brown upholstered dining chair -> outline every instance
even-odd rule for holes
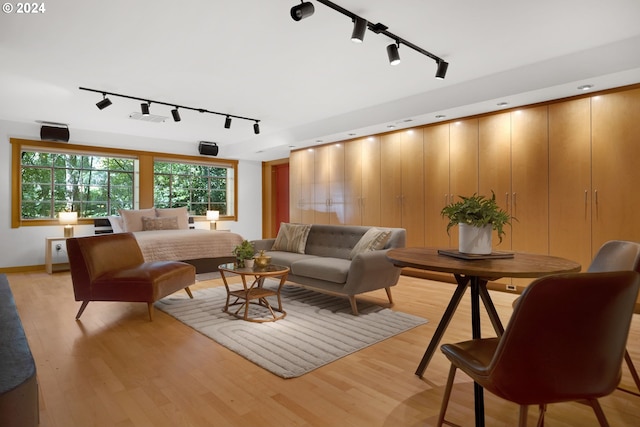
[[[612,240],[604,243],[599,249],[586,272],[596,272],[619,271],[629,270],[640,272],[640,243],[630,241],[616,240]],[[640,378],[627,349],[625,351],[625,361],[638,391],[640,391]],[[639,393],[622,387],[617,387],[621,390],[632,394],[639,395]],[[514,308],[520,298],[518,298],[513,302]],[[640,313],[637,307],[635,312]],[[640,306],[639,300],[636,307]]]
[[[154,302],[183,288],[193,299],[189,286],[195,283],[195,267],[186,263],[175,261],[161,261],[145,262],[143,255],[137,241],[132,233],[117,233],[67,239],[66,242],[75,299],[83,302],[75,318],[79,319],[89,302],[96,301],[147,302],[149,319],[153,321]]]
[[[442,344],[441,350],[451,362],[451,366],[438,422],[442,427],[457,368],[463,370],[478,384],[497,396],[520,405],[519,426],[526,427],[528,405],[538,405],[540,409],[538,425],[543,425],[547,404],[570,401],[581,401],[591,405],[602,427],[609,425],[597,399],[614,391],[621,377],[621,368],[635,303],[640,285],[640,274],[633,271],[618,271],[597,273],[576,273],[547,276],[536,280],[525,289],[502,336],[498,338],[477,339],[453,344]]]

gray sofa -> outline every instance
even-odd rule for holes
[[[404,247],[406,242],[406,229],[394,228],[374,227],[379,230],[388,230],[391,234],[381,250],[370,250],[356,254],[351,258],[352,250],[371,227],[366,226],[314,225],[310,229],[304,247],[304,253],[291,252],[279,250],[272,250],[276,239],[252,240],[256,251],[265,250],[265,254],[272,257],[271,263],[290,267],[290,272],[286,281],[314,290],[334,295],[345,296],[349,298],[353,314],[358,314],[355,295],[384,288],[391,304],[393,303],[390,288],[397,284],[401,270],[393,265],[386,257],[387,251],[392,248]]]

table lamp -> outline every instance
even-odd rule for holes
[[[210,230],[216,230],[216,221],[219,220],[219,211],[215,210],[207,210],[206,215],[206,219],[210,221]]]
[[[74,231],[73,225],[77,224],[77,212],[69,212],[63,211],[65,212],[59,212],[59,222],[64,225],[64,237],[73,237]]]

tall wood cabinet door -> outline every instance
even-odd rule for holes
[[[335,225],[345,224],[345,199],[344,195],[345,181],[345,152],[343,143],[338,143],[327,146],[329,161],[329,172],[328,176],[329,182],[329,224],[337,224]]]
[[[407,247],[420,247],[424,246],[424,164],[423,129],[411,129],[401,132],[401,151],[402,157],[401,161],[402,175],[402,195],[401,199],[402,207],[402,227],[407,230]]]
[[[450,167],[450,175],[449,202],[460,200],[458,196],[469,196],[478,192],[478,172],[479,168],[478,157],[478,119],[470,119],[455,122],[450,125],[450,153],[449,157]],[[451,241],[454,247],[458,247],[458,226],[451,228],[450,234],[451,236]]]
[[[495,195],[498,205],[504,210],[510,213],[511,207],[511,118],[509,113],[504,113],[479,118],[479,187],[478,194],[483,195],[488,198],[492,197],[492,191]],[[501,243],[496,231],[493,232],[492,244],[496,250],[509,250],[511,246],[511,228],[507,225],[504,229],[505,235]]]
[[[314,216],[314,224],[330,224],[330,208],[329,204],[330,200],[329,186],[330,160],[330,153],[329,146],[320,146],[314,148],[314,200],[313,204]]]
[[[382,170],[381,161],[381,141],[379,136],[371,136],[362,141],[362,196],[361,203],[362,225],[381,225],[381,185],[382,179],[386,179],[386,171]],[[351,167],[346,162],[346,168]]]
[[[344,225],[362,225],[363,171],[363,138],[345,143],[344,148],[344,161],[345,165],[344,176]]]
[[[640,88],[626,91],[607,94],[592,98],[592,181],[593,185],[592,248],[594,252],[606,241],[615,239],[640,241],[640,192],[637,187],[640,182]]]
[[[424,127],[424,160],[425,182],[424,188],[425,192],[425,213],[424,217],[425,237],[425,246],[445,248],[451,247],[450,238],[446,230],[447,220],[441,216],[441,210],[449,203],[449,124]]]
[[[289,212],[290,222],[297,223],[301,222],[302,216],[302,205],[301,182],[301,151],[292,151],[290,154],[289,182],[290,180],[289,191]]]
[[[315,199],[314,182],[315,184],[314,167],[314,149],[299,150],[300,168],[300,181],[301,197],[300,202],[301,208],[300,223],[311,224],[315,222],[315,211],[314,207]]]
[[[547,106],[543,106],[511,112],[512,128],[511,142],[512,160],[512,215],[518,219],[512,221],[511,243],[513,251],[523,251],[543,254],[547,254],[549,249],[548,240],[548,193],[549,189],[548,174],[548,121]]]
[[[380,225],[386,227],[402,227],[402,206],[401,202],[402,192],[402,184],[401,139],[400,133],[397,132],[381,136],[381,172],[383,176],[381,180],[381,221]]]
[[[591,238],[591,102],[588,97],[549,105],[549,254],[573,260],[582,264],[583,271],[587,269],[592,260]]]

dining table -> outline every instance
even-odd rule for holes
[[[387,258],[397,267],[406,267],[423,270],[453,274],[457,286],[421,360],[414,374],[421,378],[468,287],[470,288],[471,304],[472,339],[481,339],[480,301],[482,301],[494,330],[499,338],[503,334],[504,329],[487,288],[488,282],[504,278],[536,278],[548,275],[581,271],[581,265],[575,261],[551,255],[519,252],[503,251],[485,255],[466,254],[450,248],[416,247],[390,249],[387,253]],[[483,388],[474,382],[474,396],[476,427],[484,427],[484,407]]]

